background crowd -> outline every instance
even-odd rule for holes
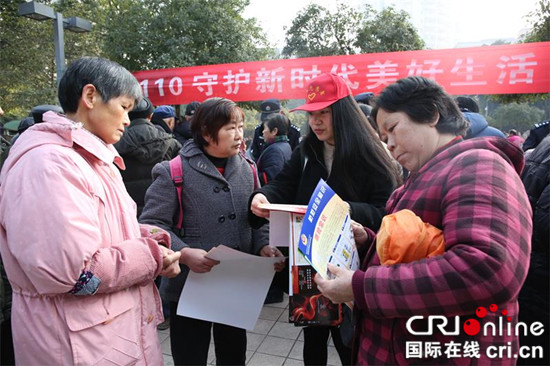
[[[442,343],[477,341],[483,350],[489,346],[508,344],[516,354],[520,345],[544,346],[544,359],[489,359],[482,353],[478,364],[548,364],[549,295],[550,121],[535,121],[526,138],[514,128],[505,134],[487,123],[473,97],[451,97],[434,80],[410,76],[386,87],[379,96],[364,92],[354,97],[344,78],[327,72],[309,82],[303,96],[311,89],[323,91],[291,111],[306,111],[308,124],[300,131],[277,99],[265,99],[260,105],[260,120],[248,147],[243,132],[245,113],[232,101],[222,97],[189,103],[180,117],[172,105],[154,106],[142,93],[136,79],[122,66],[102,58],[81,58],[69,66],[58,88],[59,105],[41,105],[33,109],[2,156],[0,216],[2,364],[99,364],[108,363],[163,364],[156,327],[170,327],[172,356],[176,365],[205,365],[212,333],[217,364],[245,365],[247,337],[244,329],[176,315],[177,302],[189,271],[206,273],[219,263],[205,256],[210,249],[220,244],[254,255],[281,257],[265,303],[282,301],[282,291],[288,291],[288,263],[284,263],[285,249],[268,245],[269,212],[260,206],[265,203],[307,204],[318,181],[322,178],[348,204],[363,265],[356,272],[332,267],[333,280],[314,279],[321,293],[335,303],[354,301],[352,342],[339,327],[304,327],[303,361],[307,365],[327,365],[327,340],[332,337],[343,365],[428,363],[434,359],[406,359],[405,341],[428,340],[408,333],[405,322],[413,315],[476,316],[476,308],[493,304],[507,311],[511,322],[541,322],[546,332],[540,337],[511,335],[480,337],[434,335],[431,339]],[[444,253],[423,258],[383,266],[376,248],[377,234],[384,216],[408,210],[443,233]],[[498,322],[497,314],[489,314],[485,320]],[[178,166],[180,179],[176,181],[173,168]]]

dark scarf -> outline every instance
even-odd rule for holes
[[[289,142],[288,136],[286,135],[276,135],[274,139],[269,141],[265,141],[265,145],[267,146],[274,143],[279,142]]]

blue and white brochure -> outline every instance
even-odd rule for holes
[[[331,277],[327,267],[328,263],[352,270],[359,269],[359,258],[353,235],[348,204],[339,197],[322,178],[312,195],[307,208],[301,229],[298,247],[306,259],[322,277],[327,279]]]

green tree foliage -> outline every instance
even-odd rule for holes
[[[53,42],[53,26],[51,21],[39,22],[18,16],[18,4],[22,1],[14,0],[0,1],[0,65],[0,104],[10,119],[14,117],[27,115],[29,111],[29,106],[54,101],[55,97],[55,70]],[[50,47],[45,47],[45,41]]]
[[[529,94],[508,94],[490,95],[489,98],[492,101],[503,104],[514,103],[533,103],[544,100],[548,99],[548,94],[544,93],[533,93]]]
[[[132,71],[224,63],[254,61],[272,57],[274,51],[268,47],[265,35],[254,19],[245,19],[241,16],[250,0],[38,0],[66,16],[76,16],[92,21],[93,27],[91,33],[73,33],[65,30],[65,56],[68,63],[82,56],[102,56],[117,62]],[[33,106],[40,104],[57,104],[56,90],[57,82],[53,38],[53,20],[40,22],[17,15],[18,5],[24,0],[1,0],[0,6],[0,104],[8,116],[24,117]]]
[[[344,4],[339,4],[337,11],[332,13],[322,6],[310,4],[295,17],[290,28],[286,31],[285,46],[281,54],[286,57],[307,57],[337,55],[347,55],[361,53],[384,52],[420,49],[425,47],[424,41],[420,38],[407,13],[403,11],[397,11],[390,7],[378,13],[369,5],[365,5],[363,12],[354,9]]]
[[[379,13],[369,17],[364,23],[357,36],[356,45],[362,53],[391,52],[398,51],[419,50],[425,48],[425,43],[421,38],[411,21],[408,13],[402,10],[398,11],[391,7],[387,7]],[[367,7],[366,14],[371,14],[372,9]]]
[[[514,102],[509,104],[499,106],[494,112],[491,124],[503,131],[506,132],[511,129],[515,129],[522,132],[529,130],[536,123],[542,121],[545,112],[540,109],[531,106],[526,103],[519,104]]]
[[[18,6],[21,0],[5,0],[0,3],[0,62],[3,66],[0,70],[0,104],[5,111],[14,117],[21,117],[27,115],[34,106],[41,104],[57,104],[57,68],[55,62],[53,20],[37,21],[18,15]],[[91,33],[76,33],[64,30],[64,44],[65,58],[69,61],[85,55],[91,56],[100,54],[99,34],[96,23]],[[40,2],[53,8],[67,18],[73,16],[91,20],[95,18],[94,12],[97,7],[95,1],[59,0],[60,1],[46,0]]]
[[[502,45],[512,44],[511,43],[511,42],[504,40],[500,39],[498,40],[497,40],[491,43],[491,46]],[[482,46],[486,46],[485,44]]]
[[[541,42],[550,41],[550,0],[539,0],[538,5],[538,9],[530,13],[527,18],[530,20],[531,29],[527,33],[523,35],[523,43],[536,42]]]
[[[539,0],[537,9],[528,14],[526,18],[530,21],[530,28],[522,37],[522,43],[539,42],[543,42],[550,41],[550,0]],[[504,103],[509,103],[513,102],[520,103],[533,103],[539,101],[548,100],[548,93],[539,93],[537,94],[513,94],[493,95],[489,98],[495,102]]]
[[[252,61],[266,58],[270,55],[265,36],[257,25],[255,19],[244,19],[241,15],[248,4],[249,0],[158,0],[136,1],[127,0],[123,1],[112,1],[107,10],[110,21],[105,24],[106,34],[104,48],[105,55],[132,70],[166,68],[225,63]]]
[[[301,11],[298,14],[294,19],[291,26],[286,32],[285,40],[286,44],[281,54],[286,57],[306,57],[336,55],[346,55],[358,53],[358,49],[354,45],[354,40],[356,36],[356,32],[362,21],[363,15],[346,5],[341,4],[335,14],[330,13],[326,8],[314,4],[310,4]]]

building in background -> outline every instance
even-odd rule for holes
[[[508,31],[504,34],[490,25],[487,20],[492,11],[501,15],[503,20],[510,18],[510,9],[503,15],[504,8],[494,8],[494,2],[481,2],[473,0],[450,1],[446,0],[359,0],[362,6],[369,3],[376,11],[380,11],[387,7],[392,6],[396,9],[406,11],[410,15],[412,24],[416,27],[420,36],[425,42],[427,48],[432,49],[475,47],[492,44],[498,41],[503,41],[507,43],[516,43],[521,34],[525,32],[526,28],[520,29],[521,25],[526,23],[524,18],[528,12],[536,9],[532,0],[527,1],[521,6],[526,12],[514,14],[514,24],[508,24]]]
[[[404,10],[410,15],[411,21],[418,31],[419,35],[425,42],[427,48],[436,49],[453,48],[458,41],[457,28],[457,24],[452,15],[455,11],[456,3],[444,0],[363,0],[363,3],[371,5],[377,11],[381,11],[385,8],[391,6],[398,10]]]

